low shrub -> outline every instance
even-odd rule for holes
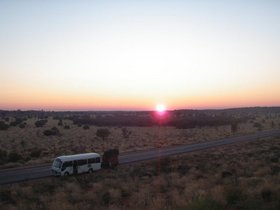
[[[104,193],[103,192],[102,198],[103,204],[108,205],[110,204],[111,200],[111,196],[109,192],[108,191]]]
[[[123,138],[127,138],[125,139],[129,138],[129,136],[133,133],[126,128],[123,128],[121,129],[122,131]]]
[[[70,126],[69,125],[65,125],[64,128],[65,129],[70,129]]]
[[[35,122],[35,126],[38,127],[42,127],[49,121],[47,120],[39,120]]]
[[[272,175],[276,175],[280,173],[280,167],[278,166],[271,166]]]
[[[86,129],[84,130],[91,128],[87,125],[85,125],[84,124],[83,129]]]
[[[9,203],[14,204],[15,202],[15,201],[10,190],[6,189],[4,189],[0,191],[0,204],[3,203]]]
[[[36,158],[40,157],[41,153],[42,153],[42,149],[38,148],[33,148],[30,153],[30,156],[34,158]]]
[[[46,136],[51,136],[60,135],[60,131],[55,127],[52,128],[44,131],[43,134]]]
[[[62,120],[60,119],[58,123],[58,126],[62,126],[63,124]]]
[[[22,129],[26,127],[26,123],[21,123],[20,125],[19,123],[19,128],[23,128]]]
[[[216,210],[220,210],[225,209],[223,205],[217,201],[211,198],[200,198],[198,199],[194,199],[192,202],[187,205],[186,210]]]
[[[16,126],[21,124],[21,122],[22,124],[24,120],[25,120],[27,119],[16,118],[14,121],[10,122],[10,126]]]
[[[252,125],[260,131],[263,129],[263,125],[260,123],[256,122]]]
[[[183,165],[179,165],[177,169],[178,172],[182,175],[183,175],[187,174],[190,169],[190,167],[189,166],[184,164],[185,165],[181,164]]]
[[[158,170],[158,172],[168,173],[172,172],[172,170],[171,165],[172,167],[171,159],[168,157],[164,158],[162,158],[156,161],[156,165]]]
[[[0,149],[0,164],[2,164],[6,162],[7,158],[7,152],[4,150]]]
[[[234,186],[229,186],[225,188],[224,191],[225,196],[227,204],[231,206],[232,204],[233,206],[237,204],[246,198],[246,196],[242,189],[240,187]]]
[[[0,130],[7,130],[9,128],[9,124],[8,126],[5,122],[1,121],[0,122]]]
[[[8,154],[8,161],[11,162],[16,162],[22,159],[22,156],[16,152],[14,151]]]
[[[270,190],[271,189],[265,188],[261,191],[261,195],[264,201],[267,202],[271,201],[272,191]]]

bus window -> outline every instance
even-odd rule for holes
[[[92,159],[88,159],[88,164],[95,163],[95,161],[96,163],[95,158],[90,158]]]
[[[73,165],[72,162],[73,161],[68,161],[63,163],[63,167],[67,168],[65,167],[71,167]]]
[[[98,158],[95,158],[96,163],[100,163],[100,157],[96,157]]]
[[[86,165],[87,164],[87,160],[78,160],[77,163],[78,161],[78,165],[82,166],[80,165]]]

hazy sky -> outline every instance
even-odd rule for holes
[[[280,106],[280,1],[265,0],[239,1],[208,1],[204,0],[182,1],[154,1],[150,0],[128,1],[109,0],[89,1],[52,0],[44,1],[27,1],[0,0],[0,109],[86,110],[133,110],[152,109],[159,103],[165,104],[169,109],[190,108],[219,108],[249,106]]]

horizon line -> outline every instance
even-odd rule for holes
[[[44,112],[150,112],[157,111],[154,109],[145,109],[147,110],[134,109],[128,110],[130,109],[124,110],[126,109],[108,109],[100,110],[102,109],[97,109],[87,110],[89,109],[81,110],[77,110],[57,109],[50,110],[46,109],[0,109],[0,112],[4,111],[9,112],[28,112],[32,111],[37,112],[43,111]],[[235,107],[215,108],[190,108],[170,109],[166,109],[167,112],[173,111],[188,110],[196,110],[200,111],[207,110],[223,110],[240,109],[259,108],[280,108],[280,105],[276,105],[278,106],[245,106]]]

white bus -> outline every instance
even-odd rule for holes
[[[78,154],[74,155],[60,156],[56,158],[53,162],[52,167],[52,174],[56,176],[67,176],[72,174],[87,173],[85,172],[91,173],[100,169],[101,169],[101,159],[99,154],[97,153],[86,153],[84,154]]]

